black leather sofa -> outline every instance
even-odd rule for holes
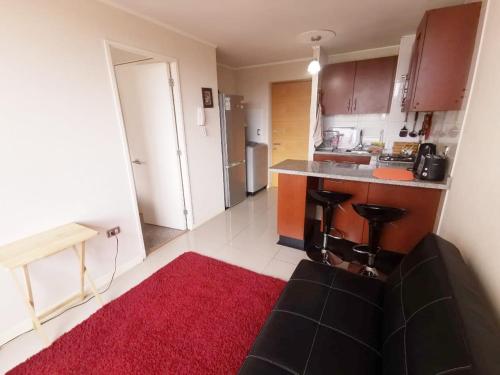
[[[498,324],[477,283],[455,246],[435,235],[429,234],[402,261],[389,277],[386,283],[362,277],[340,269],[305,260],[299,264],[262,329],[240,370],[240,375],[341,374],[456,375],[472,374],[489,375],[500,374],[500,338]]]

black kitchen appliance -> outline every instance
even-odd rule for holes
[[[436,145],[432,143],[422,143],[419,148],[415,162],[413,166],[413,171],[416,172],[420,164],[421,158],[426,155],[435,155],[436,153]]]
[[[421,157],[416,172],[416,177],[423,180],[440,181],[445,178],[446,167],[446,163],[447,159],[442,156],[432,154],[428,154]]]

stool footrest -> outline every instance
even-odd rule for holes
[[[352,247],[353,251],[357,253],[364,254],[371,254],[373,255],[378,253],[381,249],[381,247],[378,247],[375,253],[371,252],[368,246],[369,245],[363,244],[361,245],[356,245]]]

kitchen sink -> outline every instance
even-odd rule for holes
[[[360,150],[354,150],[350,151],[342,151],[345,152],[347,154],[364,155],[371,155],[368,151]]]

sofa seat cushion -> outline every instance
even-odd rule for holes
[[[383,306],[383,284],[379,281],[362,277],[343,270],[304,260],[298,266],[275,306],[241,369],[239,374],[329,374],[334,373],[347,374],[379,374],[381,367],[381,333]]]

